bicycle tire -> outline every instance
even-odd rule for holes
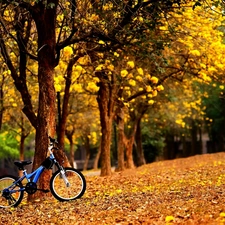
[[[23,198],[24,194],[24,191],[20,191],[10,194],[9,192],[6,197],[3,194],[3,190],[8,187],[15,181],[19,178],[10,175],[0,176],[0,208],[5,208],[14,207],[18,206],[21,202]],[[10,190],[21,189],[19,188],[24,187],[20,181],[17,185],[13,186]]]
[[[61,171],[61,170],[56,171],[52,176],[50,180],[50,189],[52,194],[57,200],[62,201],[68,201],[77,199],[81,197],[82,197],[85,192],[86,188],[86,181],[84,175],[79,171],[73,168],[66,167],[68,168],[64,168],[65,174],[69,182],[69,185],[66,184],[62,176]]]

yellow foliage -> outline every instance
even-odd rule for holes
[[[100,71],[104,69],[104,65],[102,64],[98,65],[95,69],[96,71]]]
[[[83,91],[82,85],[81,87],[81,84],[78,84],[76,83],[74,84],[73,84],[71,88],[73,88],[71,89],[77,92],[80,93]]]
[[[128,78],[133,78],[133,74],[131,73],[129,73],[127,77]]]
[[[152,87],[148,85],[147,87],[146,85],[146,90],[147,92],[151,92],[152,91]]]
[[[140,75],[144,75],[143,69],[142,68],[138,68],[137,70]]]
[[[146,77],[149,81],[151,79],[151,75],[149,74],[147,74]]]
[[[78,65],[76,65],[74,69],[74,71],[75,71],[79,74],[81,74],[83,70],[84,70],[82,66]]]
[[[152,92],[152,96],[155,97],[156,97],[158,93],[157,90],[153,90]]]
[[[92,14],[89,19],[92,21],[96,21],[99,20],[99,16],[95,14]],[[105,43],[103,42],[102,40],[103,44]]]
[[[142,22],[144,21],[143,17],[139,17],[139,21]]]
[[[114,56],[119,57],[120,55],[116,52],[114,52]]]
[[[185,126],[185,122],[181,119],[177,119],[175,122],[180,125],[182,125],[180,126],[184,128]]]
[[[121,70],[120,75],[121,73],[121,77],[126,77],[128,75],[128,71],[124,69],[125,70]]]
[[[152,79],[150,79],[153,84],[157,84],[158,82],[158,78],[154,76],[152,77],[150,78]]]
[[[112,2],[110,2],[106,3],[103,7],[103,10],[110,10],[114,7],[113,6]]]
[[[196,50],[191,50],[190,53],[191,54],[195,56],[201,56],[201,52],[200,54],[199,50],[198,50],[194,49]]]
[[[105,42],[101,40],[100,39],[99,44],[104,45],[105,43]]]
[[[133,61],[128,61],[127,63],[128,67],[133,68],[135,67],[135,65]]]
[[[67,58],[68,58],[73,54],[73,50],[70,46],[66,46],[68,47],[65,47],[63,51],[63,55]]]
[[[99,88],[94,82],[89,82],[87,87],[87,91],[88,90],[92,92],[96,92],[100,89]]]
[[[61,90],[61,85],[56,83],[54,86],[55,86],[55,88],[56,92],[60,92]]]
[[[131,80],[130,78],[129,83],[131,86],[136,86],[136,81],[132,79]]]
[[[144,81],[142,80],[144,79],[140,76],[137,76],[136,79],[137,80],[140,82]]]
[[[79,61],[79,64],[83,65],[87,65],[89,61],[89,58],[86,56],[79,58],[78,63]]]
[[[163,91],[164,89],[163,85],[159,85],[158,87],[157,85],[157,91]]]
[[[107,66],[107,69],[111,70],[109,71],[114,71],[114,66],[115,65],[111,64]]]
[[[153,101],[152,99],[148,101],[148,104],[152,105],[153,103],[154,105],[154,99]]]

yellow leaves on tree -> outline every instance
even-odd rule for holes
[[[69,59],[73,53],[73,49],[69,46],[68,46],[64,48],[63,53],[63,57],[66,57],[64,58]]]
[[[136,66],[135,65],[134,61],[128,61],[127,64],[128,67],[132,69]]]
[[[222,39],[224,34],[217,28],[222,25],[224,18],[222,17],[222,13],[217,13],[223,11],[219,6],[217,7],[214,6],[214,10],[207,10],[202,7],[196,7],[194,11],[190,5],[185,7],[182,12],[179,10],[175,11],[168,19],[169,22],[167,28],[166,26],[162,29],[169,30],[171,25],[174,24],[174,31],[177,32],[172,43],[170,48],[165,48],[164,55],[168,60],[172,68],[182,70],[185,68],[185,73],[188,73],[198,75],[202,81],[207,82],[211,81],[210,77],[216,76],[219,74],[223,74],[223,66],[225,63],[224,55],[225,53],[225,46]],[[209,5],[213,3],[213,0],[208,2]]]
[[[128,75],[128,71],[125,69],[121,70],[121,74],[120,72],[121,76],[122,77],[126,77]]]
[[[87,90],[94,93],[95,91],[96,93],[99,89],[99,87],[95,84],[97,83],[92,82],[88,82]]]

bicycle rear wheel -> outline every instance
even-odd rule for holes
[[[79,171],[73,168],[64,168],[65,176],[61,173],[61,170],[56,171],[52,176],[50,182],[50,188],[51,192],[56,199],[60,201],[68,201],[76,199],[82,197],[86,189],[86,181],[82,173]]]
[[[19,205],[23,198],[24,193],[25,192],[20,190],[20,189],[22,186],[21,182],[16,185],[12,185],[14,181],[18,180],[17,179],[16,177],[9,175],[8,176],[4,176],[0,177],[0,208],[4,208],[15,207]],[[12,186],[9,188],[7,187]]]

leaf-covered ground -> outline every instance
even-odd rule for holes
[[[0,209],[0,224],[20,225],[41,224],[50,225],[61,224],[65,225],[90,224],[96,225],[107,224],[127,225],[150,224],[205,224],[225,224],[225,153],[196,156],[188,158],[154,163],[120,173],[115,173],[110,177],[90,176],[86,175],[87,183],[87,189],[85,194],[81,199],[69,202],[58,202],[54,198],[50,197],[43,199],[32,204],[24,201],[18,208],[4,209]]]

